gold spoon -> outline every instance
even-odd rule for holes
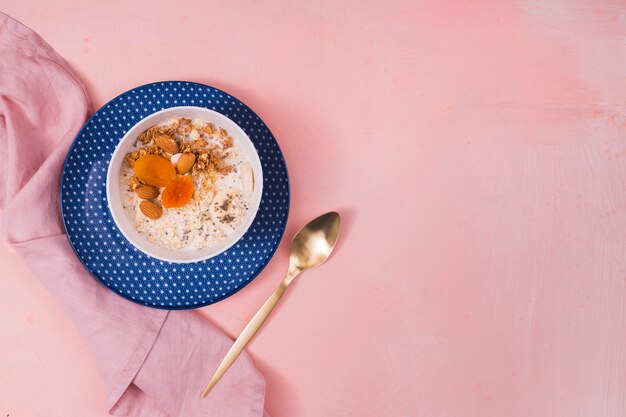
[[[330,255],[336,243],[340,227],[340,215],[336,212],[330,212],[316,218],[300,229],[291,241],[289,269],[285,278],[257,312],[244,329],[222,361],[208,384],[200,396],[205,398],[254,336],[271,312],[295,277],[304,271],[322,264]]]

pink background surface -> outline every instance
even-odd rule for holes
[[[182,2],[114,1],[101,2],[0,0],[0,9],[39,32],[82,75],[96,108],[125,90],[154,80],[183,79],[211,84],[237,96],[258,112],[280,141],[292,180],[292,209],[286,235],[290,236],[308,219],[335,208],[345,216],[339,248],[326,266],[302,276],[249,349],[268,381],[267,407],[272,416],[476,416],[624,416],[626,409],[626,3],[603,1],[496,1],[290,2],[199,2],[183,8]],[[0,248],[0,416],[107,416],[96,369],[81,337],[38,281],[3,244]],[[199,312],[230,334],[235,336],[282,277],[287,263],[288,238],[264,272],[241,293]]]

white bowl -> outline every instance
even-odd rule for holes
[[[262,168],[258,154],[252,142],[242,129],[234,122],[225,116],[215,111],[199,107],[188,106],[170,108],[154,113],[138,122],[123,137],[113,153],[108,169],[106,184],[108,205],[112,216],[120,231],[133,246],[150,256],[165,261],[177,263],[188,263],[202,261],[213,257],[225,251],[242,238],[254,220],[260,204],[262,194],[263,178]],[[152,126],[159,124],[177,117],[182,117],[194,120],[199,119],[210,122],[227,130],[229,134],[239,146],[243,157],[250,163],[254,177],[254,189],[250,200],[249,209],[238,228],[223,241],[216,245],[203,249],[187,249],[173,250],[162,247],[150,242],[135,229],[132,218],[124,209],[121,204],[120,185],[121,174],[125,155],[130,152],[140,134]]]

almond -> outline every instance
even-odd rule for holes
[[[164,151],[170,154],[176,154],[178,151],[178,145],[170,136],[166,135],[158,135],[154,140],[155,144]]]
[[[161,207],[151,201],[142,201],[139,205],[140,209],[145,216],[152,219],[157,219],[161,217],[163,211]]]
[[[143,184],[141,185],[135,189],[135,191],[138,197],[145,200],[149,200],[158,197],[159,193],[159,189],[153,186]]]
[[[192,153],[185,153],[183,154],[182,154],[178,161],[177,166],[178,171],[180,174],[184,174],[188,172],[193,166],[195,162],[196,158],[194,154]]]

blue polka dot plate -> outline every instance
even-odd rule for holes
[[[276,140],[261,119],[241,101],[218,89],[197,83],[173,81],[148,84],[123,93],[106,104],[89,119],[72,144],[63,168],[61,188],[61,205],[64,224],[70,243],[80,260],[96,279],[116,293],[134,302],[151,307],[167,309],[190,309],[212,304],[233,294],[250,282],[267,264],[273,255],[283,235],[289,210],[289,182],[285,162]],[[116,149],[125,135],[143,120],[167,109],[182,107],[189,106],[214,112],[232,121],[243,132],[255,149],[262,172],[260,200],[256,214],[241,237],[222,248],[221,252],[207,259],[196,261],[190,259],[172,262],[163,257],[132,244],[120,228],[111,213],[107,191],[107,173]]]

